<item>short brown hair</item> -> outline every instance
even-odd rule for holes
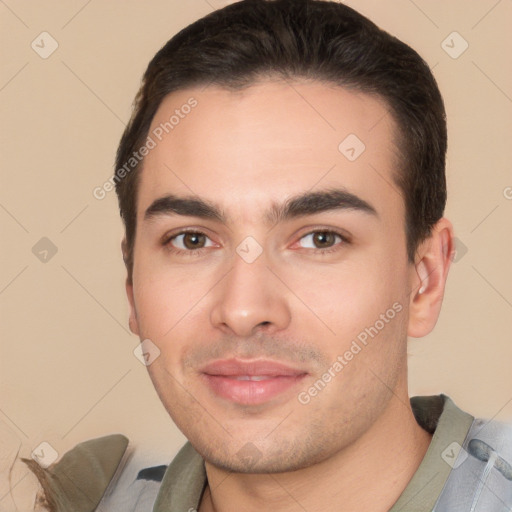
[[[163,99],[172,92],[194,86],[211,84],[233,89],[248,87],[261,77],[309,78],[379,96],[384,99],[398,127],[402,167],[394,178],[405,199],[407,247],[409,260],[413,262],[417,244],[429,235],[433,226],[443,215],[446,199],[445,159],[447,143],[445,109],[437,84],[427,64],[412,48],[379,28],[372,22],[349,7],[340,3],[317,0],[244,0],[215,11],[185,28],[166,43],[150,62],[135,100],[132,117],[122,136],[116,156],[116,169],[120,169],[145,141],[153,118]],[[133,249],[136,231],[137,191],[141,162],[122,179],[116,180],[116,190],[126,233],[124,253],[130,280],[133,263]]]

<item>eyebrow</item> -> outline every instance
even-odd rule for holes
[[[374,216],[378,218],[377,211],[371,204],[354,194],[343,189],[329,189],[324,191],[308,192],[290,198],[282,203],[273,203],[264,216],[265,222],[270,225],[276,224],[284,221],[328,211],[343,210],[357,211]],[[180,197],[170,194],[155,200],[145,211],[144,220],[150,220],[160,216],[176,215],[189,216],[213,220],[227,224],[229,219],[222,209],[209,201],[192,196]]]

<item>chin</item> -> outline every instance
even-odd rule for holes
[[[306,468],[323,461],[332,455],[333,450],[311,443],[311,439],[305,438],[298,442],[279,440],[262,446],[252,442],[236,443],[232,440],[227,441],[230,447],[220,451],[221,443],[208,446],[198,446],[192,442],[195,448],[208,463],[220,469],[230,472],[246,474],[265,474],[291,472]],[[240,444],[241,448],[233,452],[233,445]]]

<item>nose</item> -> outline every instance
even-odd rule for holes
[[[268,261],[264,252],[256,260],[249,263],[235,252],[231,269],[224,278],[215,288],[214,302],[211,311],[211,321],[214,326],[228,334],[247,337],[255,334],[257,330],[264,330],[267,334],[287,328],[291,320],[291,314],[287,290],[268,267]]]

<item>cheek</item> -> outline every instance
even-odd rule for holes
[[[394,309],[403,309],[407,279],[405,260],[398,255],[387,255],[384,248],[377,254],[368,254],[349,259],[341,264],[318,267],[305,270],[291,267],[279,269],[284,282],[290,283],[295,296],[290,296],[290,303],[295,311],[295,321],[303,324],[304,333],[315,329],[323,333],[323,338],[333,335],[339,340],[350,340],[360,332],[380,319],[380,315],[384,314],[391,309],[385,320],[394,314],[393,305],[399,303]],[[315,323],[311,322],[314,315]]]
[[[174,318],[178,303],[175,291],[173,294],[172,287],[166,285],[165,281],[159,280],[154,280],[146,276],[143,280],[134,277],[134,297],[141,336],[154,340],[162,338],[169,329],[171,329],[176,320]]]
[[[134,296],[141,339],[149,339],[157,346],[160,352],[158,358],[147,368],[154,385],[158,392],[174,403],[178,392],[173,377],[182,382],[184,370],[182,363],[187,352],[204,341],[207,328],[208,314],[206,297],[212,286],[207,275],[200,277],[197,272],[158,267],[154,262],[140,265],[134,274]],[[171,393],[167,392],[169,387],[175,390]]]
[[[209,280],[207,276],[201,277],[196,270],[187,268],[171,268],[158,258],[147,258],[142,252],[135,261],[133,280],[134,299],[141,336],[157,340],[162,340],[171,336],[180,325],[189,322],[191,317],[195,316],[201,307],[201,299],[209,289]]]

